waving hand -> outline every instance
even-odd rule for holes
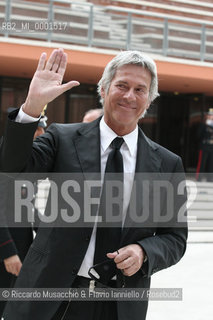
[[[61,49],[54,49],[46,63],[46,53],[42,53],[39,60],[37,69],[35,73],[31,82],[27,98],[23,106],[23,111],[29,115],[33,117],[38,117],[42,111],[44,106],[66,91],[74,87],[79,85],[79,81],[71,81],[65,84],[62,84],[63,79],[66,68],[67,62],[67,54]]]

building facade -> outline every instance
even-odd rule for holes
[[[89,109],[100,107],[96,86],[106,64],[119,50],[141,50],[152,56],[156,62],[158,70],[160,95],[150,108],[148,114],[139,124],[147,135],[154,140],[182,157],[186,171],[194,172],[197,164],[199,144],[198,139],[199,126],[209,108],[213,108],[213,20],[212,1],[193,1],[184,1],[180,0],[136,1],[80,1],[76,2],[60,1],[26,1],[8,0],[0,3],[0,135],[3,133],[8,107],[18,107],[24,102],[30,82],[36,67],[39,56],[44,50],[48,54],[55,48],[62,46],[68,54],[68,65],[65,77],[65,82],[72,79],[80,81],[81,85],[64,94],[49,104],[47,109],[48,123],[55,122],[67,123],[81,121],[85,112]]]

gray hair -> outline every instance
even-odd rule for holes
[[[101,91],[102,87],[108,94],[109,87],[116,73],[117,69],[118,69],[125,65],[131,65],[131,64],[135,65],[140,66],[148,70],[151,74],[151,83],[149,93],[149,98],[151,103],[155,98],[159,96],[158,89],[157,67],[153,59],[149,57],[138,51],[122,51],[113,58],[107,65],[104,70],[102,77],[98,83],[97,91],[100,97],[100,101],[103,106],[104,104],[104,100],[101,96]]]

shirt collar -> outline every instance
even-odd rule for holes
[[[117,134],[108,126],[104,120],[104,118],[103,116],[100,122],[100,129],[101,145],[102,151],[105,152],[110,145],[113,140],[117,137]],[[136,127],[133,131],[128,134],[123,136],[123,138],[127,147],[129,151],[132,156],[136,154],[137,149],[138,133],[138,126],[136,126]]]

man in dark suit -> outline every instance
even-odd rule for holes
[[[154,194],[155,184],[147,195],[147,183],[155,182],[152,173],[161,178],[165,175],[171,186],[177,187],[183,178],[183,166],[179,157],[148,139],[137,126],[138,119],[144,115],[150,104],[158,95],[157,71],[153,60],[136,51],[121,52],[108,64],[98,85],[98,90],[104,109],[104,116],[90,123],[70,124],[66,125],[52,124],[44,135],[32,144],[33,137],[43,106],[67,90],[79,84],[76,80],[62,85],[63,76],[66,68],[67,57],[61,48],[53,51],[46,63],[46,53],[41,55],[36,72],[32,80],[27,98],[21,109],[10,115],[1,151],[1,169],[7,172],[41,172],[45,178],[48,173],[60,173],[60,177],[65,173],[81,173],[86,176],[95,173],[104,173],[108,163],[107,158],[114,152],[122,161],[124,180],[122,195],[122,228],[119,244],[105,249],[103,261],[98,260],[99,271],[109,270],[109,263],[114,266],[115,273],[108,279],[103,281],[105,286],[122,288],[149,288],[151,275],[178,262],[185,252],[186,246],[187,230],[185,222],[175,223],[186,200],[185,193],[171,194],[172,205],[168,214],[172,214],[170,221],[162,223],[154,216],[160,207],[160,214],[166,219],[168,199],[165,193],[159,197],[160,203],[155,203],[160,193]],[[93,283],[88,273],[96,258],[96,248],[101,241],[99,223],[87,227],[83,224],[81,228],[73,226],[69,228],[40,228],[25,260],[15,287],[36,288],[60,288],[101,286],[102,278]],[[4,320],[33,320],[42,319],[49,320],[100,319],[127,320],[146,319],[147,301],[72,301],[68,303],[59,301],[14,301],[7,304]],[[114,138],[122,137],[122,144],[114,151]],[[79,218],[84,222],[85,208],[81,207]],[[23,147],[23,137],[25,137],[25,143]],[[134,195],[138,197],[134,203]],[[108,210],[105,215],[111,214]],[[144,192],[148,197],[143,197]],[[51,213],[47,206],[47,212]],[[67,206],[67,212],[71,209]]]

